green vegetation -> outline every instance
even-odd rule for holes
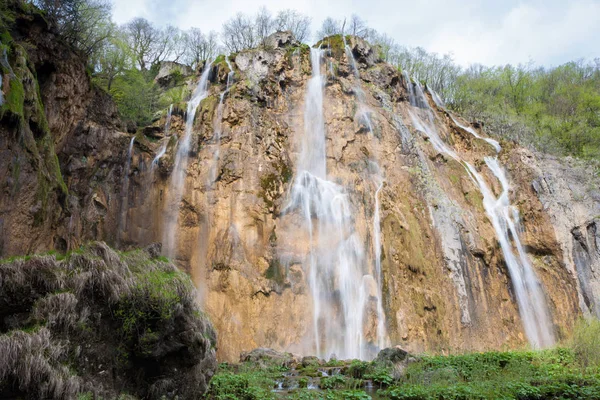
[[[560,154],[600,160],[600,63],[588,64],[580,61],[565,64],[555,68],[546,69],[520,65],[466,70],[457,78],[454,91],[448,103],[450,107],[472,119],[483,120],[492,132],[527,144],[531,144],[544,151]]]
[[[420,48],[411,49],[396,46],[387,58],[402,71],[406,71],[412,78],[426,84],[440,94],[448,107],[469,119],[483,121],[487,132],[495,136],[517,141],[524,145],[529,145],[543,151],[561,155],[568,155],[590,159],[600,160],[600,58],[588,63],[582,60],[570,62],[556,67],[535,67],[532,63],[525,65],[484,66],[476,65],[464,69],[454,63],[449,55],[440,56]]]
[[[238,365],[222,364],[212,381],[208,398],[213,399],[395,399],[426,400],[508,399],[529,400],[556,399],[600,399],[600,320],[582,320],[577,325],[572,339],[563,347],[539,351],[519,351],[472,353],[445,356],[423,355],[401,366],[382,362],[346,361],[333,361],[325,363],[316,359],[306,359],[301,363],[291,363],[289,367],[282,367],[278,361],[255,363],[246,362]]]
[[[135,122],[139,126],[149,125],[152,121],[155,114],[159,109],[159,87],[154,83],[153,78],[149,72],[145,72],[132,68],[115,77],[111,87],[110,92],[116,103],[122,117],[126,120]]]
[[[214,372],[216,336],[206,316],[198,308],[191,279],[168,262],[140,250],[119,254],[102,243],[92,243],[65,255],[49,254],[19,257],[0,261],[0,297],[3,301],[0,329],[0,398],[89,398],[89,388],[96,388],[93,398],[161,398],[163,394],[176,393],[182,398],[199,398],[207,388],[206,377]],[[113,370],[113,381],[105,381],[97,372],[103,370]],[[135,396],[122,395],[125,390]]]

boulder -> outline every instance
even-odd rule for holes
[[[297,359],[290,353],[281,352],[268,348],[258,348],[248,352],[242,352],[240,356],[240,362],[247,362],[256,364],[262,368],[275,365],[280,366],[289,367],[292,365],[297,363]]]
[[[398,364],[404,362],[409,357],[409,353],[403,349],[399,346],[394,346],[396,347],[386,348],[381,350],[376,357],[375,362],[379,363],[388,364]]]
[[[283,48],[291,46],[299,46],[300,42],[296,39],[291,31],[280,31],[272,34],[265,39],[265,47],[269,49],[279,48]]]
[[[155,82],[162,87],[166,88],[177,85],[179,83],[178,80],[185,78],[193,74],[193,70],[186,65],[175,62],[169,61],[165,61],[161,63],[159,71],[155,78]]]

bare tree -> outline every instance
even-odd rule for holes
[[[256,15],[254,29],[259,46],[265,47],[265,42],[267,37],[273,32],[275,24],[270,12],[263,6]]]
[[[133,53],[136,62],[137,62],[141,70],[146,70],[150,59],[154,51],[153,47],[158,39],[159,33],[149,21],[143,18],[135,18],[125,25],[125,31],[127,32],[129,45]]]
[[[203,34],[199,28],[191,28],[186,34],[186,42],[185,46],[186,52],[184,58],[185,62],[195,68],[201,61],[214,58],[218,51],[218,36],[216,32],[212,31],[207,35],[209,36]]]
[[[365,21],[361,19],[358,15],[352,13],[350,20],[348,24],[348,29],[345,33],[365,39],[367,39],[372,31],[367,25]]]
[[[311,18],[300,13],[295,10],[287,9],[279,12],[275,20],[275,29],[278,31],[291,31],[296,39],[301,42],[304,42],[309,39],[310,33]]]
[[[331,17],[327,17],[323,22],[321,28],[317,33],[317,38],[320,39],[330,36],[343,33],[343,27],[341,21],[332,19]]]
[[[257,38],[254,25],[250,18],[240,12],[236,16],[228,20],[223,26],[222,35],[222,39],[225,45],[230,52],[238,52],[246,49],[255,47],[257,43]]]
[[[398,48],[393,38],[390,37],[385,34],[380,34],[374,31],[370,35],[370,39],[373,45],[378,46],[381,58],[385,61],[392,63],[396,63]]]

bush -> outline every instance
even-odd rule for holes
[[[593,318],[589,319],[580,319],[575,326],[573,337],[571,341],[571,346],[578,362],[582,368],[595,367],[600,367],[600,320]]]

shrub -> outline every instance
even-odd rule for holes
[[[600,320],[593,318],[588,319],[580,319],[575,326],[574,332],[571,343],[576,358],[582,368],[595,367],[600,366]]]

